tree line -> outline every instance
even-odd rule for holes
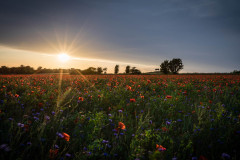
[[[70,69],[51,69],[39,67],[35,70],[33,67],[21,65],[22,66],[17,67],[13,67],[1,66],[0,70],[0,74],[43,74],[50,73],[48,74],[55,73],[67,73],[73,75],[81,74],[88,75],[94,75],[107,74],[107,68],[97,67],[98,68],[92,67],[90,67],[84,70],[72,68]],[[178,58],[175,58],[170,61],[166,60],[160,65],[160,72],[164,73],[165,74],[170,74],[168,73],[177,74],[183,67],[182,60]],[[128,65],[127,65],[123,74],[131,74],[135,75],[142,74],[142,72],[138,69],[136,67],[132,67]],[[119,65],[116,65],[114,69],[114,74],[119,74]]]
[[[96,75],[107,74],[107,68],[97,67],[98,68],[93,67],[89,67],[89,68],[83,70],[79,69],[72,68],[70,69],[51,69],[39,67],[35,70],[33,67],[21,65],[22,66],[17,67],[13,67],[1,66],[0,70],[0,74],[43,74],[62,73],[67,73],[71,75],[76,75],[80,74],[87,75]],[[128,74],[141,74],[141,71],[135,67],[126,66],[125,73]],[[116,65],[114,69],[114,73],[117,74],[119,73],[119,65]]]

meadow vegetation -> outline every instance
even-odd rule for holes
[[[122,75],[94,75],[90,76],[50,75],[1,75],[0,80],[0,159],[117,159],[141,159],[170,160],[175,158],[179,160],[196,159],[240,159],[239,147],[240,131],[240,75],[135,75],[130,76]]]

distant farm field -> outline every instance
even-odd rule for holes
[[[87,76],[53,75],[16,75],[7,76],[0,76],[0,159],[44,159],[123,159],[141,159],[171,160],[175,158],[179,160],[196,159],[208,160],[219,159],[240,159],[240,79],[239,75],[156,75],[140,75],[136,76],[112,75]]]

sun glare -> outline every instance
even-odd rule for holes
[[[61,53],[58,55],[58,59],[62,62],[65,62],[69,60],[70,58],[70,56],[65,53]]]

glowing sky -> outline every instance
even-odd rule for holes
[[[134,66],[143,71],[154,71],[165,59],[180,58],[183,60],[184,68],[181,72],[230,72],[236,69],[239,70],[240,50],[240,2],[237,0],[225,1],[227,0],[200,0],[196,1],[190,0],[101,0],[43,0],[39,1],[27,0],[9,0],[7,1],[0,1],[0,65],[14,66],[25,65],[29,65],[35,67],[41,66],[45,68],[56,68],[60,67],[85,69],[91,66],[96,67],[108,67],[108,72],[112,72],[116,64],[120,64],[120,72],[124,71],[126,65]],[[68,62],[62,63],[57,59],[57,54],[63,52],[67,53],[72,57]]]

